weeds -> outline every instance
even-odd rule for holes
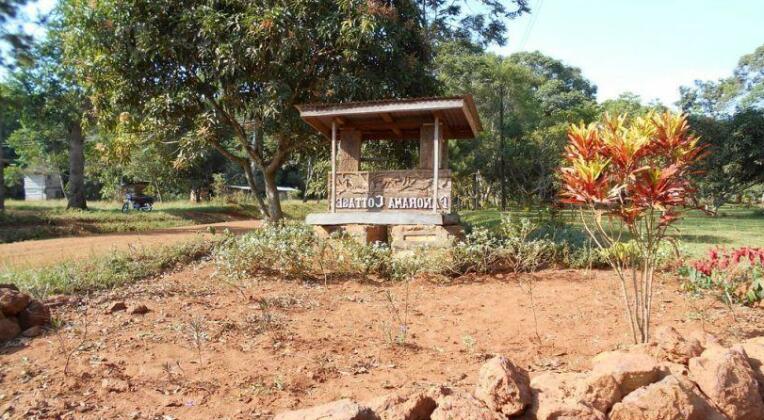
[[[15,271],[7,271],[0,273],[0,283],[14,283],[21,289],[30,293],[39,299],[44,299],[48,294],[59,293],[66,294],[110,288],[130,283],[168,271],[179,265],[191,263],[210,255],[216,242],[199,237],[190,241],[168,246],[143,250],[132,247],[125,252],[114,253],[113,255],[72,262],[61,263],[46,268]]]
[[[64,377],[68,376],[68,373],[71,360],[75,353],[83,349],[88,341],[88,331],[89,321],[84,314],[80,317],[79,328],[75,327],[76,323],[71,325],[71,330],[74,336],[73,340],[74,344],[65,334],[66,328],[62,325],[60,319],[57,323],[59,327],[55,329],[59,348],[59,354],[63,355],[65,362],[63,372]]]
[[[206,332],[206,320],[202,317],[198,316],[188,321],[187,328],[187,333],[191,342],[194,346],[197,353],[198,360],[200,365],[203,365],[202,352],[202,348],[204,344],[209,338]]]

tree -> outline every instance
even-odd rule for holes
[[[457,195],[462,199],[473,195],[473,185],[478,171],[483,181],[482,198],[494,196],[503,179],[511,195],[523,201],[549,202],[554,199],[556,188],[555,172],[560,163],[568,123],[593,120],[599,112],[595,99],[596,87],[581,75],[581,71],[540,53],[518,53],[506,58],[483,52],[478,46],[461,43],[451,43],[441,46],[436,60],[439,78],[449,94],[469,92],[475,95],[479,113],[486,129],[475,142],[461,142],[452,144],[452,156],[460,156],[452,162],[455,170],[455,187]],[[502,155],[506,162],[504,180],[501,176],[500,159]],[[502,131],[506,140],[502,148],[501,140]]]
[[[310,102],[425,95],[434,92],[435,85],[427,70],[431,55],[429,44],[418,24],[419,11],[413,3],[313,0],[256,2],[237,0],[227,2],[163,0],[98,1],[70,0],[63,3],[66,56],[77,68],[78,75],[93,91],[93,103],[101,128],[114,129],[121,124],[125,130],[144,134],[144,141],[176,142],[178,162],[211,147],[241,167],[251,188],[256,192],[255,171],[262,172],[268,204],[260,202],[262,211],[274,221],[283,217],[276,187],[276,174],[292,152],[320,138],[301,121],[293,105]]]
[[[691,116],[693,129],[708,152],[708,156],[699,167],[697,178],[702,196],[709,198],[712,209],[716,212],[733,197],[756,185],[764,183],[764,110],[740,110],[730,117]]]
[[[684,86],[680,88],[680,99],[677,104],[686,113],[718,117],[731,114],[738,109],[760,109],[764,107],[764,44],[751,53],[740,58],[732,76],[714,81],[704,81],[696,80],[692,87]]]
[[[694,205],[694,191],[690,176],[702,150],[697,139],[690,132],[686,117],[669,113],[660,114],[652,113],[627,119],[625,115],[615,117],[605,116],[600,123],[573,125],[569,131],[569,143],[566,149],[566,165],[561,170],[560,174],[564,187],[561,193],[562,201],[579,207],[582,224],[595,243],[599,247],[618,276],[624,306],[635,343],[643,343],[649,340],[654,276],[660,247],[666,240],[666,232],[678,218],[682,208]],[[624,226],[630,235],[630,241],[621,240],[622,230],[614,228]],[[606,219],[613,221],[615,226],[606,226]]]
[[[0,0],[0,40],[4,45],[9,45],[14,53],[18,53],[23,52],[29,40],[28,36],[22,33],[8,30],[7,25],[8,21],[15,18],[20,7],[28,2],[26,0]],[[8,127],[0,127],[0,212],[5,211],[5,182],[4,175],[6,163],[5,140],[4,134],[8,133]],[[6,96],[0,97],[0,106],[4,107],[1,112],[5,115],[10,105]],[[0,65],[8,67],[7,57],[0,56]]]
[[[472,43],[484,47],[492,43],[502,45],[506,44],[506,20],[515,18],[531,11],[527,0],[498,1],[492,0],[419,0],[422,24],[427,30],[431,37],[441,42],[458,41]]]
[[[30,48],[30,63],[23,64],[13,73],[13,77],[23,91],[24,98],[20,113],[21,127],[13,136],[17,151],[26,157],[27,164],[38,163],[44,160],[67,175],[66,189],[67,208],[86,209],[84,162],[85,135],[83,131],[83,120],[90,108],[86,93],[79,83],[71,67],[64,59],[62,54],[61,33],[59,22],[54,20],[44,40]],[[48,156],[44,159],[37,159],[47,154],[58,154],[58,157]],[[65,157],[66,163],[61,162],[61,155]]]
[[[742,57],[734,71],[732,76],[715,81],[696,81],[693,87],[684,87],[680,88],[681,98],[678,104],[683,110],[691,115],[692,125],[709,151],[709,156],[701,166],[697,179],[703,196],[709,200],[712,208],[716,211],[734,196],[764,182],[764,132],[762,128],[762,110],[764,110],[764,44],[752,53]]]

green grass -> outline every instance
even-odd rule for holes
[[[148,249],[134,249],[109,255],[56,264],[52,266],[35,269],[7,270],[0,272],[0,283],[13,283],[22,290],[42,299],[49,295],[62,293],[67,294],[112,288],[161,274],[181,265],[186,265],[211,255],[213,249],[223,238],[219,236],[208,240],[200,235],[192,240],[176,244]]]
[[[193,203],[186,201],[177,201],[156,203],[153,210],[148,213],[133,211],[126,214],[121,212],[122,202],[92,201],[88,203],[88,211],[66,210],[66,202],[62,200],[38,201],[7,200],[5,214],[0,213],[0,243],[98,233],[135,232],[190,225],[214,223],[244,219],[259,218],[259,213],[254,205],[246,203],[234,204],[213,202]],[[295,200],[283,201],[283,208],[287,218],[303,220],[307,213],[325,207],[325,203],[318,204],[314,201],[306,203]]]
[[[671,236],[679,240],[682,248],[690,258],[696,258],[704,256],[711,247],[718,246],[733,248],[743,246],[764,247],[764,209],[752,208],[724,207],[717,216],[710,216],[698,211],[688,212],[676,226],[678,230],[672,230]],[[502,212],[495,210],[480,210],[461,212],[462,219],[472,225],[490,228],[497,227],[501,220]],[[537,219],[541,217],[548,217],[544,211],[536,209],[514,209],[507,212],[513,216]],[[563,221],[577,226],[581,225],[577,211],[562,211],[560,217]]]

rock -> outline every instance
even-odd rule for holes
[[[726,415],[732,420],[739,419],[764,419],[764,403],[758,389],[758,384],[743,347],[739,346],[728,349],[714,346],[707,349],[698,357],[692,358],[689,363],[689,368],[691,376],[705,395]]]
[[[412,394],[393,394],[381,397],[361,404],[370,408],[380,419],[387,420],[428,420],[436,407],[436,402],[434,398],[426,393],[420,392]]]
[[[25,308],[29,303],[31,299],[29,295],[10,288],[2,288],[0,291],[0,311],[2,311],[4,315],[11,316],[15,316]]]
[[[348,399],[343,399],[322,405],[300,410],[292,411],[279,414],[275,416],[274,420],[370,420],[375,420],[376,417],[370,408],[362,406]]]
[[[430,416],[431,420],[453,420],[457,419],[474,420],[497,420],[506,418],[488,407],[481,401],[470,394],[462,392],[455,392],[442,396],[436,400],[437,406]]]
[[[15,291],[19,291],[18,287],[16,285],[8,283],[0,283],[0,289],[10,289]]]
[[[22,333],[23,336],[29,338],[36,337],[43,334],[44,333],[44,329],[40,326],[33,326],[24,330]]]
[[[530,384],[532,396],[532,401],[527,413],[527,417],[541,420],[562,419],[586,419],[597,420],[606,418],[603,412],[581,402],[579,398],[581,393],[582,384],[588,376],[582,373],[563,373],[547,372],[534,377]]]
[[[699,356],[702,352],[703,348],[697,338],[684,338],[673,328],[669,326],[660,326],[655,331],[654,336],[654,340],[658,347],[663,358],[671,362],[687,364],[690,358]]]
[[[51,318],[50,309],[39,301],[37,300],[32,300],[26,308],[19,313],[18,320],[21,328],[25,330],[35,326],[44,326],[50,324]]]
[[[506,357],[496,356],[487,362],[481,367],[474,395],[493,410],[508,416],[519,414],[529,405],[530,397],[529,378],[527,372],[511,363]]]
[[[618,384],[621,395],[626,395],[640,387],[645,386],[658,380],[660,376],[660,372],[656,360],[647,354],[616,351],[600,353],[593,358],[593,368],[591,376],[594,378],[605,375],[611,375]]]
[[[131,305],[127,310],[127,314],[140,315],[145,314],[149,312],[149,308],[145,305],[141,304]]]
[[[114,378],[106,378],[102,380],[101,387],[107,391],[119,393],[124,392],[129,390],[129,383],[125,380]]]
[[[658,368],[660,372],[662,378],[672,375],[679,378],[685,378],[689,377],[689,371],[686,365],[678,363],[668,362],[658,362]]]
[[[600,375],[596,376],[587,376],[587,378],[580,382],[576,391],[576,396],[579,401],[603,413],[607,413],[610,408],[617,402],[621,400],[622,396],[619,385],[615,378],[611,375]]]
[[[697,340],[704,350],[710,347],[721,347],[722,345],[719,339],[715,336],[711,334],[700,330],[696,330],[691,332],[688,336],[691,339]]]
[[[14,338],[19,334],[21,330],[15,317],[8,317],[2,316],[0,319],[0,342],[10,340]]]
[[[764,395],[764,336],[763,336],[750,339],[743,342],[741,344],[748,358],[749,363],[753,370],[756,379],[759,385],[759,390],[763,397]]]
[[[682,381],[673,376],[668,376],[660,381],[638,389],[628,395],[620,402],[615,404],[610,414],[610,419],[615,420],[686,420],[721,420],[725,418],[722,414],[698,393],[694,391],[692,383],[688,381]]]
[[[120,301],[118,302],[114,302],[110,305],[108,307],[106,311],[106,312],[111,314],[115,313],[119,311],[123,311],[127,309],[125,302]]]
[[[47,298],[44,303],[50,308],[53,308],[68,305],[73,305],[79,303],[79,299],[75,296],[65,295],[54,295]]]

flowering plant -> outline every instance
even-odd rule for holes
[[[686,270],[686,274],[689,280],[684,287],[688,289],[715,289],[720,291],[722,299],[728,303],[745,303],[750,304],[760,301],[764,296],[764,248],[741,247],[731,250],[717,247],[709,250],[708,257],[694,261]]]
[[[689,133],[689,126],[684,116],[667,112],[662,114],[652,113],[629,120],[625,114],[614,118],[606,114],[600,123],[572,125],[568,132],[569,143],[566,149],[566,165],[561,170],[560,176],[562,181],[561,202],[579,206],[582,223],[596,245],[607,254],[607,259],[618,275],[627,314],[635,343],[648,341],[652,297],[653,277],[658,262],[660,245],[665,243],[667,229],[678,220],[680,209],[694,205],[695,188],[691,185],[690,175],[702,152],[697,138]],[[629,247],[620,245],[630,241],[636,255],[627,254]],[[628,238],[621,236],[628,231]],[[629,276],[625,270],[632,270]]]

